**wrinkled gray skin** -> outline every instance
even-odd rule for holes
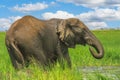
[[[16,69],[24,68],[22,67],[28,66],[32,59],[36,59],[34,60],[41,66],[49,66],[57,61],[59,62],[62,67],[64,67],[63,61],[66,61],[68,65],[68,67],[71,67],[71,62],[68,51],[68,48],[74,48],[76,44],[86,45],[87,43],[90,47],[90,51],[93,56],[98,59],[102,58],[104,54],[104,50],[101,43],[100,42],[90,31],[81,21],[75,18],[63,19],[56,19],[44,20],[40,20],[31,16],[26,16],[22,18],[13,23],[9,30],[7,31],[6,36],[6,40],[5,38],[7,48],[13,65]],[[95,48],[96,52],[94,50]]]

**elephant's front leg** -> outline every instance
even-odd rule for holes
[[[68,48],[62,43],[58,42],[57,48],[58,60],[60,64],[60,65],[64,70],[65,66],[65,62],[66,62],[68,67],[71,68],[71,62],[68,52]]]
[[[68,52],[64,53],[63,54],[64,59],[67,63],[67,65],[70,69],[71,67],[71,62],[70,57]]]

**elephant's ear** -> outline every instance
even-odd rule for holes
[[[68,46],[74,46],[75,44],[74,43],[75,41],[74,40],[75,36],[71,29],[72,29],[72,28],[69,23],[68,20],[62,20],[60,24],[58,25],[58,29],[57,33],[59,34],[59,39],[63,42]]]

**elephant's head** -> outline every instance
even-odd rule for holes
[[[84,23],[79,20],[75,18],[71,18],[63,20],[62,20],[58,26],[58,32],[60,40],[67,46],[70,47],[75,47],[76,44],[86,45],[87,43],[90,47],[89,49],[91,53],[95,58],[99,59],[103,57],[104,55],[104,51],[103,47],[101,43],[94,35],[95,34],[91,34],[93,33],[88,29]],[[96,52],[94,50],[95,48]]]

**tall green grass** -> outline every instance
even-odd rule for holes
[[[8,53],[6,49],[5,42],[5,32],[0,32],[0,80],[119,80],[120,78],[120,42],[120,31],[118,30],[113,30],[109,31],[93,31],[93,32],[102,43],[104,47],[105,51],[105,55],[103,59],[98,60],[98,59],[93,58],[89,51],[89,46],[85,46],[77,45],[75,49],[70,48],[69,51],[72,63],[72,69],[65,68],[65,70],[62,70],[57,62],[57,64],[55,67],[50,70],[46,71],[39,67],[35,64],[31,64],[30,67],[16,71],[12,66]],[[117,66],[118,69],[113,70],[109,70],[109,69],[104,71],[101,66]],[[88,67],[97,67],[95,68],[99,70],[95,70],[89,71],[91,68]]]

